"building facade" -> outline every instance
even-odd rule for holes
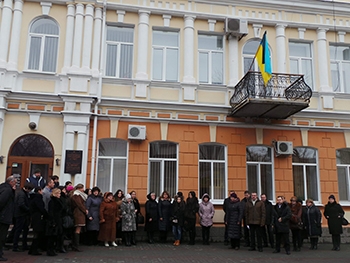
[[[344,207],[350,204],[350,18],[350,1],[303,1],[183,0],[161,1],[156,0],[60,1],[44,1],[0,0],[0,166],[2,180],[13,173],[19,176],[22,182],[37,168],[41,169],[44,176],[58,174],[62,183],[68,180],[91,187],[97,184],[103,191],[136,190],[141,201],[145,201],[147,192],[155,191],[159,194],[166,189],[172,195],[179,191],[195,190],[199,196],[209,192],[214,204],[221,205],[229,190],[234,189],[241,197],[246,189],[266,194],[271,201],[279,195],[313,198],[318,205],[326,203],[329,195],[333,193]],[[313,92],[308,108],[283,120],[227,117],[231,107],[229,102],[236,85],[249,69],[262,36],[266,30],[274,72],[302,74]],[[280,141],[289,143],[293,154],[277,156],[276,147]],[[236,19],[240,24],[239,34],[227,34],[227,19]],[[81,163],[79,172],[70,172],[72,167]],[[78,153],[77,162],[72,161],[72,153]],[[221,213],[217,213],[217,222],[222,221]]]

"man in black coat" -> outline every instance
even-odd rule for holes
[[[265,193],[264,193],[262,194],[261,195],[261,201],[264,202],[265,206],[265,226],[262,227],[262,234],[264,245],[264,247],[268,247],[268,243],[267,236],[268,236],[271,247],[274,248],[274,236],[272,226],[273,211],[273,207],[272,203],[268,200],[267,201],[267,197]]]
[[[250,234],[249,230],[247,226],[245,215],[245,209],[246,203],[250,200],[250,196],[251,196],[249,191],[247,189],[244,193],[244,197],[245,196],[241,201],[242,206],[243,210],[243,228],[245,244],[244,246],[246,247],[250,247]]]
[[[273,213],[273,221],[274,231],[276,235],[276,247],[273,253],[278,253],[280,252],[281,242],[282,237],[284,240],[284,246],[287,255],[290,255],[289,229],[289,221],[291,217],[292,216],[291,211],[288,205],[284,200],[282,196],[278,196],[277,199],[277,203],[274,208]]]
[[[30,218],[29,197],[29,193],[34,187],[32,183],[26,182],[23,188],[16,191],[15,199],[15,203],[14,220],[15,218],[14,226],[13,249],[14,252],[21,252],[28,249],[27,242],[27,237],[29,228]],[[21,234],[23,230],[22,239],[22,245],[23,251],[18,246],[18,242]]]
[[[40,169],[36,169],[33,174],[33,175],[27,178],[26,181],[33,184],[35,186],[33,187],[39,186],[43,189],[46,185],[46,181],[41,175],[41,171]]]
[[[227,210],[229,209],[227,209],[229,204],[231,200],[231,194],[235,193],[234,189],[229,191],[229,195],[228,197],[224,199],[223,206],[223,210],[225,214],[224,217],[224,222],[228,221],[226,219]],[[228,232],[228,228],[226,223],[225,225],[224,241],[224,245],[228,245],[229,243]]]
[[[12,222],[14,210],[14,203],[15,191],[17,180],[13,176],[9,176],[6,180],[5,182],[0,185],[0,261],[7,261],[7,259],[3,257],[3,247],[5,242],[9,227]]]

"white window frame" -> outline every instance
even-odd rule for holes
[[[176,144],[176,158],[154,158],[148,157],[148,165],[149,163],[148,170],[148,182],[147,189],[148,187],[148,192],[156,190],[154,189],[150,189],[150,185],[151,163],[152,162],[160,163],[160,185],[159,189],[160,193],[156,193],[156,195],[160,195],[163,191],[167,191],[171,195],[169,189],[164,189],[164,165],[165,161],[172,161],[176,162],[176,176],[175,195],[178,190],[178,183],[179,177],[178,179],[179,169],[179,159],[178,161],[179,155],[179,144],[171,141],[167,141],[165,142]],[[150,151],[151,143],[156,142],[158,141],[154,141],[149,143],[148,148],[149,146],[148,152],[148,156],[150,156]],[[169,197],[173,198],[173,196]]]
[[[105,48],[106,52],[105,53],[104,62],[105,68],[104,73],[104,77],[109,78],[116,78],[131,79],[133,75],[133,70],[134,50],[134,42],[128,42],[115,41],[111,41],[106,39]],[[131,70],[131,74],[130,78],[120,77],[120,73],[121,63],[120,58],[121,60],[121,46],[124,45],[132,46],[132,53]],[[107,70],[107,50],[108,46],[117,46],[116,70],[115,75],[116,76],[112,76],[106,75]],[[124,27],[120,26],[107,25],[106,31],[108,30],[108,26],[109,27],[123,28]],[[125,28],[129,28],[133,30],[133,35],[134,33],[134,28],[129,27],[125,27]],[[133,36],[133,41],[134,41],[134,37]]]
[[[57,33],[59,34],[57,35],[44,34],[34,33],[30,32],[32,27],[34,23],[41,19],[49,19],[51,20],[57,25],[58,31],[60,30],[58,23],[54,20],[50,18],[40,17],[40,18],[33,20],[30,26],[29,27],[28,35],[28,39],[26,51],[26,70],[24,71],[33,72],[37,72],[49,74],[55,74],[57,71],[58,62],[59,54],[59,43],[60,41],[59,36],[60,32]],[[46,37],[52,37],[57,38],[57,55],[56,60],[55,71],[43,71],[43,68],[45,44]],[[32,37],[40,37],[41,39],[40,55],[39,64],[39,69],[29,69],[29,61],[30,55],[31,41]]]
[[[350,206],[350,160],[348,164],[338,164],[337,162],[337,173],[338,179],[337,177],[338,183],[338,191],[339,201],[340,203],[345,205]],[[341,168],[339,167],[347,169],[346,170],[346,185],[348,192],[348,199],[346,200],[342,200],[340,199],[339,182],[338,168]],[[338,149],[335,151],[339,151],[343,150],[348,149],[350,148],[341,148],[343,149]]]
[[[211,185],[214,186],[214,170],[213,172],[214,163],[224,163],[225,165],[225,172],[224,177],[225,183],[224,190],[224,198],[222,199],[215,199],[214,194],[214,187],[211,188],[211,193],[208,193],[211,198],[211,202],[214,204],[222,204],[223,200],[227,197],[225,195],[228,191],[227,180],[228,180],[227,169],[228,171],[227,160],[227,146],[223,144],[217,143],[200,143],[198,147],[198,163],[210,163],[211,167]],[[224,147],[224,160],[212,160],[200,159],[200,146],[203,145],[211,145],[216,145]],[[198,165],[198,194],[200,194],[200,165]],[[202,196],[198,197],[201,198],[201,197]]]
[[[301,74],[305,75],[304,70],[302,66],[302,61],[311,61],[311,71],[312,85],[309,87],[313,90],[315,90],[315,82],[314,71],[314,67],[313,56],[314,58],[313,49],[313,44],[310,42],[306,42],[294,41],[292,40],[288,42],[288,49],[290,43],[301,44],[305,44],[309,45],[310,49],[310,57],[295,56],[289,55],[289,65],[291,69],[291,61],[297,61],[298,65],[298,72],[295,74]]]
[[[222,35],[214,35],[201,33],[199,34],[198,35],[198,47],[199,45],[199,36],[206,36],[208,37],[213,36],[222,37],[222,50],[216,49],[218,50],[212,49],[202,49],[198,48],[198,80],[200,84],[205,84],[222,85],[224,84],[225,76],[225,52],[224,48],[225,48],[224,36]],[[222,77],[222,82],[220,83],[212,83],[213,68],[212,67],[212,54],[214,53],[221,53],[222,55],[222,73],[221,71]],[[200,64],[199,61],[199,57],[201,53],[208,54],[208,82],[200,82],[200,75],[199,68]]]
[[[122,139],[116,138],[105,138],[108,139],[113,139],[126,142],[126,156],[100,156],[99,154],[100,140],[104,140],[102,139],[100,139],[98,143],[98,147],[97,152],[98,156],[97,157],[96,174],[95,185],[97,185],[98,179],[98,174],[99,168],[98,170],[99,160],[102,159],[109,160],[111,161],[110,174],[110,182],[108,191],[111,192],[113,192],[117,190],[118,189],[113,189],[113,176],[114,160],[125,160],[126,164],[125,177],[125,187],[126,188],[122,189],[124,193],[128,188],[127,189],[128,183],[128,165],[129,147],[129,143],[126,141]]]
[[[312,149],[316,151],[316,163],[294,163],[292,160],[292,166],[293,186],[293,195],[294,193],[294,179],[293,166],[302,166],[303,168],[303,177],[304,189],[305,197],[306,199],[308,198],[307,187],[307,182],[306,177],[307,173],[306,168],[308,166],[312,167],[316,167],[317,190],[318,200],[313,200],[315,204],[321,204],[320,184],[319,162],[318,153],[318,149],[316,149],[312,147],[294,147],[294,149],[297,148],[308,148]],[[303,203],[304,205],[306,200],[303,200]]]
[[[340,91],[334,91],[334,88],[336,87],[333,87],[333,91],[336,92],[345,93],[349,93],[345,91],[345,87],[346,87],[344,78],[343,69],[343,64],[349,64],[350,66],[350,60],[344,60],[336,59],[332,59],[330,54],[330,66],[332,66],[332,64],[336,64],[337,68],[337,74],[339,81],[340,87]],[[345,47],[350,48],[348,45],[340,45],[330,44],[330,48],[331,46],[335,48],[340,47]],[[333,81],[331,78],[332,86],[333,86]],[[350,83],[348,83],[348,84],[350,88]],[[331,71],[333,70],[331,69],[330,69]],[[331,77],[332,79],[332,76]]]
[[[257,167],[257,175],[256,173],[257,179],[257,188],[258,186],[257,193],[258,197],[260,197],[262,193],[266,194],[269,201],[274,202],[275,202],[275,186],[274,165],[274,155],[273,157],[274,150],[273,148],[265,145],[250,145],[246,148],[253,147],[265,147],[269,149],[270,149],[271,155],[271,162],[251,161],[246,161],[246,173],[247,178],[246,182],[247,188],[249,191],[253,191],[249,188],[248,165],[253,165]],[[272,193],[262,192],[261,183],[261,165],[271,165],[271,173],[272,189]]]
[[[178,45],[177,47],[173,46],[165,46],[157,45],[153,44],[153,39],[152,42],[152,72],[151,76],[153,81],[159,81],[178,82],[179,80],[180,58],[179,46],[180,42],[180,35],[178,31],[170,31],[154,29],[152,32],[152,36],[153,38],[153,33],[154,31],[176,33],[177,35],[178,41]],[[166,79],[166,73],[167,65],[166,54],[167,50],[177,50],[178,63],[177,72],[177,78],[175,81]],[[163,57],[162,66],[162,79],[155,79],[153,78],[154,60],[154,50],[162,50]]]

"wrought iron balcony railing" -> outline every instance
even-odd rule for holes
[[[271,78],[266,87],[265,86],[260,72],[250,71],[246,73],[246,74],[234,88],[234,92],[230,100],[231,107],[235,107],[244,101],[248,99],[277,99],[281,101],[292,101],[309,102],[312,95],[312,91],[310,87],[305,83],[303,75],[293,74],[287,74],[273,73]]]

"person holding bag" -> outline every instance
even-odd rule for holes
[[[303,226],[302,221],[302,206],[301,204],[297,202],[297,197],[293,196],[290,200],[289,206],[291,210],[292,216],[290,220],[289,224],[292,234],[293,247],[293,251],[300,251],[301,249],[301,231]]]

